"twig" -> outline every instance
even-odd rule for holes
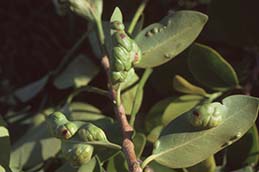
[[[116,114],[116,117],[120,125],[122,134],[123,135],[122,148],[128,163],[129,168],[130,172],[141,172],[143,171],[138,160],[137,159],[134,148],[134,145],[132,141],[133,128],[130,126],[126,117],[125,109],[123,105],[124,104],[119,104],[118,106],[116,101],[117,97],[117,94],[119,94],[115,88],[113,87],[112,86],[111,81],[109,75],[110,69],[110,65],[109,60],[107,55],[104,55],[101,62],[103,67],[105,70],[109,80],[108,85],[114,104],[114,110]]]

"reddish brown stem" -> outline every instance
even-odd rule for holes
[[[117,91],[116,89],[112,87],[112,84],[109,75],[110,70],[110,66],[109,59],[107,55],[104,55],[102,58],[101,62],[106,72],[108,79],[108,84],[109,90],[111,94],[114,104],[114,110],[116,114],[117,119],[120,125],[122,134],[123,135],[122,148],[126,158],[127,158],[127,161],[130,172],[141,172],[143,171],[138,160],[137,159],[134,148],[134,145],[132,141],[133,128],[130,126],[126,116],[125,110],[123,105],[122,104],[118,105],[116,103]]]

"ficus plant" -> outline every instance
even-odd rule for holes
[[[65,61],[56,69],[46,74],[43,78],[15,91],[12,95],[16,99],[25,104],[30,101],[50,84],[60,91],[69,91],[64,97],[52,106],[45,103],[43,108],[25,123],[30,126],[26,133],[11,145],[9,137],[8,125],[12,123],[17,124],[23,117],[16,119],[8,116],[0,119],[0,171],[23,171],[27,172],[40,171],[71,172],[144,172],[222,172],[237,170],[248,172],[256,170],[259,156],[258,132],[255,123],[258,113],[259,99],[245,94],[245,84],[240,79],[234,67],[215,50],[206,45],[197,42],[197,38],[203,30],[209,18],[206,14],[192,10],[184,10],[170,11],[162,19],[144,27],[145,19],[142,14],[149,0],[143,0],[130,21],[124,19],[126,14],[119,7],[115,7],[108,21],[102,18],[105,7],[102,0],[60,0],[55,3],[57,9],[62,10],[62,14],[73,12],[77,18],[82,17],[88,28],[86,32],[65,57]],[[84,47],[83,41],[87,38],[92,50],[91,54],[80,54],[71,59],[79,45]],[[97,97],[100,105],[96,107],[82,100],[76,101],[78,97],[82,96],[87,92],[91,93],[86,99]],[[150,106],[145,106],[145,101],[153,98],[153,92],[158,92],[165,96],[152,102]],[[95,86],[91,81],[98,75],[106,83],[101,87]],[[146,91],[151,83],[153,87],[151,92]],[[95,56],[95,61],[88,56]],[[46,95],[44,102],[49,99]],[[108,102],[103,105],[102,101]]]

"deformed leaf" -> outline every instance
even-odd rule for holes
[[[161,135],[159,139],[155,144],[153,154],[149,157],[143,162],[143,166],[147,165],[150,161],[155,160],[159,163],[168,167],[175,168],[182,168],[191,166],[206,159],[220,150],[230,145],[242,137],[251,127],[254,123],[257,117],[259,101],[255,98],[247,96],[238,95],[228,97],[223,100],[222,112],[222,116],[223,122],[216,127],[210,129],[200,130],[192,126],[188,120],[188,113],[183,114],[175,120],[170,123],[164,130]]]
[[[204,85],[212,89],[217,90],[226,90],[238,86],[239,81],[235,72],[231,65],[224,59],[221,55],[211,48],[204,45],[198,44],[194,44],[190,49],[189,57],[188,59],[188,63],[190,70],[195,78],[196,79]]]
[[[203,27],[207,21],[207,16],[199,12],[193,11],[179,11],[168,16],[159,23],[155,23],[147,27],[137,35],[135,39],[137,44],[139,45],[142,51],[143,55],[142,59],[140,63],[136,65],[136,67],[145,68],[149,68],[158,66],[163,64],[175,57],[185,49],[194,41],[201,31]]]
[[[180,92],[190,94],[197,94],[202,96],[206,96],[207,94],[205,90],[204,89],[192,84],[186,80],[186,79],[179,75],[176,75],[173,80],[173,85],[174,89]]]
[[[14,94],[20,101],[25,102],[26,102],[35,97],[46,85],[48,81],[49,77],[49,75],[47,75],[41,78],[41,79],[34,82],[30,84],[15,91]]]
[[[65,89],[71,87],[76,87],[76,88],[80,87],[85,86],[98,74],[99,70],[98,66],[93,63],[89,58],[84,55],[81,54],[74,59],[54,80],[54,85],[59,89]]]

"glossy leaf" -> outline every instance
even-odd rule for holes
[[[204,85],[212,89],[217,90],[225,90],[236,87],[237,86],[239,82],[236,74],[233,68],[232,67],[221,55],[211,48],[204,45],[199,44],[195,44],[191,47],[189,55],[188,62],[188,63],[190,70],[195,78],[196,79]]]
[[[14,94],[20,101],[25,102],[26,102],[35,97],[46,85],[48,81],[49,77],[49,75],[47,75],[43,77],[39,80],[35,81],[32,83],[30,83],[30,84],[15,91]]]
[[[230,170],[241,169],[239,168],[244,167],[248,165],[256,165],[258,162],[259,154],[259,150],[258,133],[256,125],[254,125],[239,141],[227,148],[227,162],[226,167]]]
[[[10,157],[11,148],[9,134],[7,127],[6,129],[6,125],[5,123],[1,117],[0,115],[0,143],[1,147],[0,152],[0,169],[3,168],[7,170],[9,165]]]
[[[206,96],[207,94],[205,90],[204,89],[192,84],[193,83],[188,82],[186,79],[179,75],[176,75],[173,80],[173,86],[175,90],[183,93],[191,94],[195,94],[203,96]]]
[[[71,87],[77,87],[75,88],[81,87],[86,85],[98,74],[99,70],[98,66],[93,63],[89,58],[84,55],[81,54],[74,59],[54,80],[54,85],[59,89],[65,89]]]
[[[168,125],[162,133],[159,139],[155,144],[153,154],[149,157],[143,162],[143,166],[147,165],[150,161],[155,160],[161,164],[173,168],[182,168],[191,166],[195,164],[204,160],[213,154],[226,147],[230,145],[236,141],[248,131],[254,123],[257,117],[259,101],[255,98],[247,96],[238,95],[228,97],[223,100],[223,122],[216,127],[206,130],[200,130],[192,126],[189,122],[187,117],[188,113],[182,115]]]
[[[147,27],[137,35],[135,39],[137,43],[140,47],[143,53],[143,57],[140,63],[136,65],[136,67],[147,68],[155,67],[163,64],[170,60],[176,56],[189,46],[196,38],[201,31],[203,27],[207,21],[207,16],[199,12],[193,11],[179,11],[166,17],[160,23],[156,23],[151,25]]]

